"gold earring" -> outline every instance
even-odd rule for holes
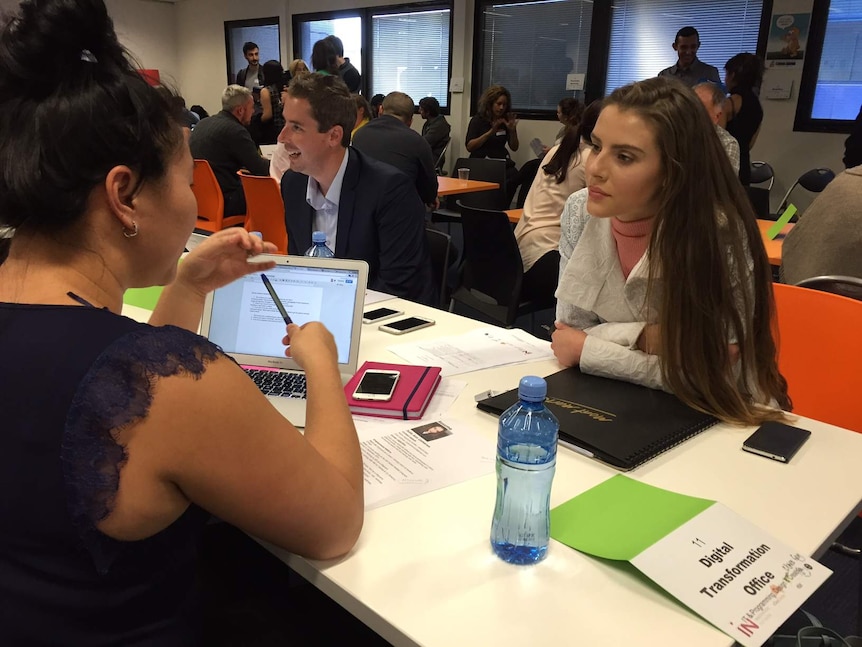
[[[123,235],[127,238],[133,238],[138,235],[138,227],[136,222],[132,221],[133,228],[131,231],[123,227]]]

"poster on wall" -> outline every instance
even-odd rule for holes
[[[766,57],[766,66],[770,68],[792,68],[801,67],[803,63],[809,30],[811,13],[782,13],[776,12],[772,14]]]

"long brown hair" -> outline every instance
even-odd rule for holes
[[[662,375],[667,386],[686,403],[730,423],[756,424],[769,419],[782,419],[784,414],[753,401],[749,394],[740,390],[729,345],[731,338],[738,345],[741,373],[747,389],[761,398],[774,399],[783,408],[790,408],[786,381],[778,371],[776,348],[772,333],[774,309],[770,268],[750,203],[697,96],[675,79],[653,78],[616,89],[603,105],[616,105],[620,111],[634,111],[652,127],[662,158],[662,181],[657,193],[659,206],[648,250],[650,262],[648,291],[659,295],[659,321]]]

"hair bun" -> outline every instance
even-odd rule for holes
[[[27,0],[21,3],[18,14],[7,23],[0,39],[0,66],[7,83],[14,83],[20,89],[40,88],[42,92],[50,91],[60,85],[113,73],[127,65],[124,50],[117,40],[112,21],[103,0]],[[38,62],[39,74],[34,75],[34,62]]]

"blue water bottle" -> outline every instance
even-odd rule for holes
[[[548,386],[543,378],[525,375],[519,383],[519,401],[500,415],[496,464],[497,492],[490,539],[493,550],[504,561],[515,564],[531,564],[541,561],[546,555],[549,540],[550,520],[550,494],[555,468],[559,422],[544,404]]]
[[[326,244],[326,234],[322,231],[314,231],[312,235],[312,246],[307,249],[304,256],[313,257],[330,258],[334,257],[334,253]]]

